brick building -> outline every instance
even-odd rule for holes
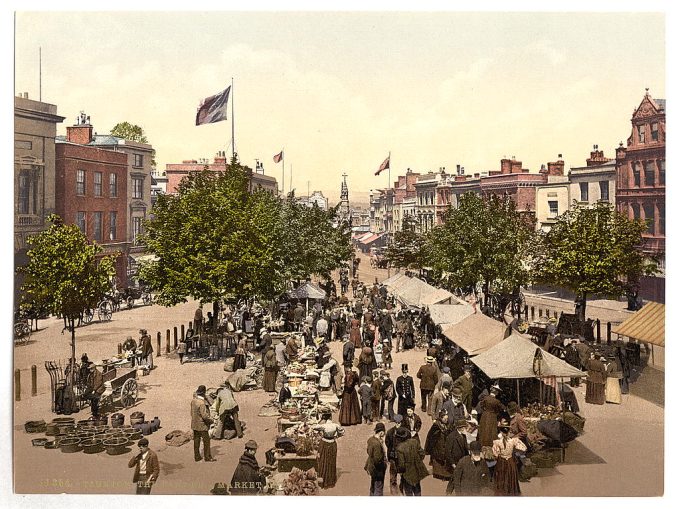
[[[564,174],[564,162],[559,155],[558,161],[548,164],[548,168],[538,173],[530,173],[528,169],[522,168],[522,162],[514,159],[502,158],[500,170],[490,171],[488,176],[481,176],[480,181],[480,192],[486,196],[491,194],[502,195],[508,195],[515,203],[518,211],[534,215],[536,210],[536,187],[547,182],[549,176],[559,176]]]
[[[127,239],[127,183],[128,155],[123,152],[104,149],[90,145],[94,133],[88,117],[81,113],[75,125],[67,127],[66,139],[57,139],[56,148],[56,213],[68,224],[77,224],[89,239],[102,246],[104,255],[116,254],[116,275],[119,286],[127,286],[128,258],[130,244]]]
[[[207,160],[185,160],[181,163],[174,163],[166,164],[166,168],[165,175],[167,179],[166,189],[168,194],[176,194],[179,184],[184,177],[193,172],[199,172],[205,169],[217,172],[222,172],[226,169],[228,162],[225,152],[221,151],[215,155],[212,163]],[[275,195],[278,195],[278,186],[276,178],[262,173],[251,172],[251,190],[263,189]]]
[[[624,148],[622,142],[616,151],[616,205],[618,210],[631,218],[649,220],[648,231],[643,235],[646,241],[644,248],[647,252],[660,257],[662,271],[665,265],[665,143],[666,139],[665,126],[665,99],[653,99],[647,91],[640,104],[633,112],[631,119],[631,133]],[[642,282],[641,294],[649,299],[664,302],[665,276],[653,278],[645,278]]]

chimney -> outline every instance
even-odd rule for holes
[[[603,164],[611,160],[611,159],[604,157],[603,151],[599,149],[598,145],[593,145],[593,149],[590,154],[590,158],[586,159],[587,166],[594,166],[598,165]]]
[[[83,145],[87,145],[92,141],[93,129],[92,125],[90,123],[90,117],[86,115],[82,110],[76,119],[76,123],[72,126],[67,126],[67,141],[73,143]]]
[[[501,160],[501,174],[508,174],[512,172],[512,160],[505,158]]]
[[[214,163],[217,164],[226,164],[226,156],[224,152],[222,151],[218,151],[214,159]]]
[[[558,154],[558,160],[554,162],[548,162],[548,170],[547,172],[548,176],[564,176],[564,162],[562,159],[562,154]]]

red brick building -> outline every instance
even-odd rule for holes
[[[617,176],[616,195],[616,206],[619,211],[635,219],[651,220],[645,235],[645,251],[660,256],[663,268],[665,255],[665,99],[653,99],[647,91],[638,107],[634,110],[631,120],[632,130],[625,148],[622,143],[616,150],[616,172]],[[662,302],[665,285],[665,278],[645,278],[641,291],[647,298]]]
[[[104,248],[103,254],[118,254],[116,261],[116,275],[120,285],[127,286],[127,260],[129,249],[127,238],[127,175],[128,155],[123,152],[102,149],[87,145],[92,141],[93,129],[88,117],[81,115],[76,125],[67,127],[66,141],[57,139],[55,165],[56,169],[55,202],[56,213],[68,224],[77,224],[88,238]]]

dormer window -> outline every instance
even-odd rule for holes
[[[659,123],[655,122],[651,124],[651,140],[654,141],[658,141],[659,139],[658,124]]]
[[[641,125],[639,126],[638,127],[638,139],[639,143],[644,143],[645,141],[645,125]]]

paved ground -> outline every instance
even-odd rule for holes
[[[586,433],[569,447],[565,463],[522,485],[523,494],[533,496],[652,496],[663,494],[663,398],[658,396],[663,387],[663,376],[648,367],[621,405],[594,406],[583,403],[583,394],[576,392],[586,419]],[[163,355],[156,359],[157,368],[148,376],[140,379],[141,397],[135,409],[143,411],[148,417],[160,416],[162,429],[149,437],[152,449],[158,451],[161,468],[160,478],[154,489],[155,494],[207,494],[215,482],[229,482],[246,439],[254,439],[261,445],[257,455],[260,464],[264,464],[264,451],[273,444],[276,422],[275,417],[256,417],[259,410],[271,397],[260,390],[237,394],[242,418],[248,426],[243,440],[213,442],[213,453],[218,461],[214,463],[194,463],[191,443],[178,448],[166,447],[164,435],[175,429],[189,430],[189,406],[193,391],[200,383],[214,388],[224,379],[222,363],[191,363],[180,366],[176,355]],[[31,447],[30,436],[23,431],[24,421],[38,419],[51,420],[49,397],[49,380],[42,363],[49,359],[67,358],[70,353],[67,336],[61,334],[61,325],[55,319],[41,322],[42,330],[34,334],[32,343],[14,348],[15,366],[22,371],[22,400],[14,405],[14,486],[17,493],[135,493],[127,463],[133,452],[119,456],[71,454]],[[91,359],[101,359],[115,353],[117,344],[144,326],[154,335],[192,318],[195,303],[190,302],[170,309],[153,306],[115,313],[112,323],[91,325],[77,330],[77,353],[87,352]],[[322,493],[329,495],[367,495],[369,482],[364,470],[366,441],[372,433],[372,425],[351,426],[338,445],[339,480],[336,488]],[[424,351],[411,351],[394,355],[394,367],[406,361],[414,372],[423,362]],[[386,277],[387,271],[373,271],[365,258],[360,265],[360,279],[369,282]],[[430,477],[423,482],[423,494],[443,495],[445,485]],[[30,397],[30,366],[38,365],[38,396]],[[431,425],[430,419],[423,415],[423,437]],[[330,348],[339,357],[341,345],[335,341]],[[90,416],[86,410],[74,415],[77,419]]]

